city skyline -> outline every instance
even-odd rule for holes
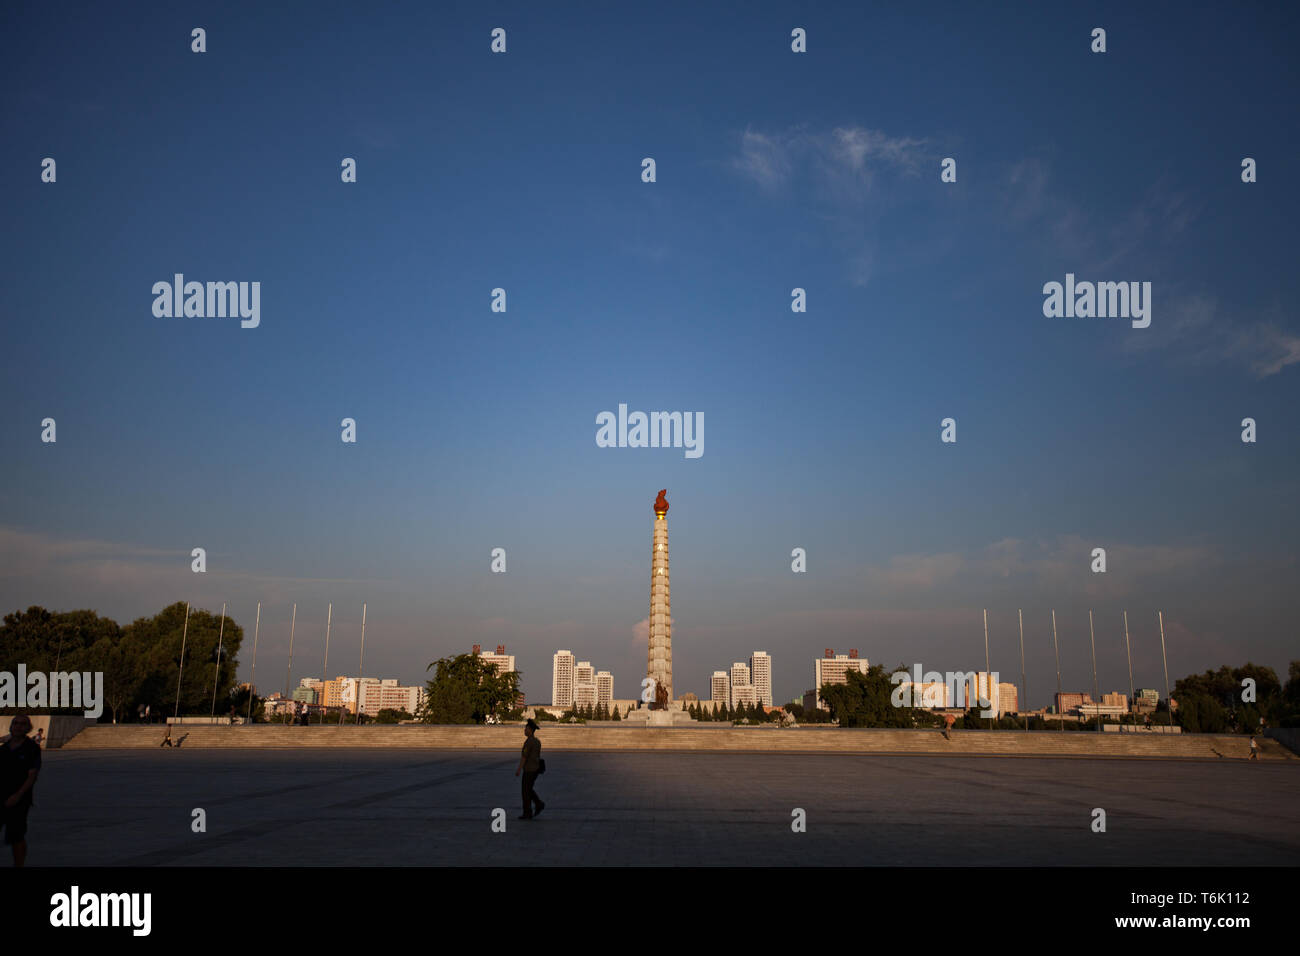
[[[711,672],[763,647],[775,658],[773,698],[787,701],[809,687],[800,661],[826,647],[859,647],[873,662],[983,667],[981,609],[989,607],[993,668],[1019,674],[1017,609],[1024,607],[1030,705],[1056,687],[1049,614],[1056,609],[1064,684],[1092,686],[1087,611],[1094,610],[1101,679],[1127,685],[1120,612],[1128,610],[1135,675],[1164,690],[1156,610],[1164,611],[1170,678],[1251,660],[1284,674],[1297,620],[1300,451],[1288,425],[1300,400],[1292,235],[1300,187],[1287,172],[1295,134],[1275,113],[1293,89],[1290,10],[1223,19],[1212,6],[1106,11],[1113,50],[1095,55],[1074,12],[1035,8],[1005,19],[951,4],[943,32],[888,9],[808,10],[757,3],[744,14],[694,9],[689,21],[607,8],[508,9],[511,52],[493,56],[483,15],[403,5],[392,21],[342,9],[319,31],[292,11],[203,12],[210,46],[195,55],[179,13],[123,30],[112,10],[90,8],[58,24],[35,8],[16,8],[0,42],[9,108],[1,114],[0,200],[18,228],[0,238],[10,270],[0,364],[0,445],[10,494],[0,497],[0,610],[91,608],[124,623],[181,600],[230,613],[248,632],[262,601],[261,660],[287,658],[292,604],[298,604],[296,655],[319,646],[334,602],[333,654],[359,659],[360,605],[369,602],[365,669],[421,682],[426,664],[472,644],[512,646],[529,696],[540,701],[554,648],[576,647],[627,680],[646,662],[645,493],[673,489],[674,667],[703,699]],[[188,281],[257,283],[258,320],[159,314],[156,284]],[[601,444],[601,417],[621,408],[679,412],[708,438],[693,450]],[[1134,281],[1151,324],[1052,313],[1045,286]],[[1257,97],[1187,64],[1213,61]],[[792,19],[808,30],[808,53],[790,51]],[[192,549],[205,549],[207,572],[191,572]],[[57,159],[57,181],[41,181],[44,158]],[[1258,162],[1258,180],[1242,182],[1243,158]],[[1244,418],[1258,423],[1256,442],[1241,441]]]

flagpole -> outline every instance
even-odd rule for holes
[[[174,718],[178,717],[179,709],[179,701],[181,686],[181,682],[183,675],[183,667],[187,636],[188,618],[190,614],[190,605],[187,601],[186,614],[183,630],[183,640],[179,667],[177,693],[174,714]]]
[[[1127,620],[1127,613],[1125,609],[1123,613],[1127,660],[1130,680],[1130,687],[1129,708],[1134,717],[1136,716],[1134,683],[1133,679],[1131,657],[1131,650]]]
[[[252,724],[251,715],[253,702],[253,698],[255,691],[255,673],[258,638],[260,634],[260,610],[261,602],[257,603],[257,613],[255,627],[255,640],[252,671],[249,684],[248,723]]]
[[[358,681],[356,687],[355,701],[357,709],[357,724],[360,725],[361,713],[361,705],[360,701],[361,693],[361,679],[364,673],[364,642],[366,619],[366,605],[363,601],[363,615],[361,627],[361,646]]]
[[[991,680],[992,676],[990,670],[988,630],[987,615],[986,607],[983,612],[985,647],[986,653],[985,690],[987,695],[987,699],[991,706],[993,703],[993,690],[991,684]],[[992,718],[990,718],[990,728],[992,724]]]
[[[1093,612],[1089,608],[1090,636],[1090,641],[1092,657],[1092,663],[1094,678],[1094,700],[1095,704],[1098,708],[1097,719],[1097,731],[1101,731],[1100,697],[1097,677],[1095,647],[1095,639],[1093,617]]]
[[[1061,712],[1061,681],[1059,659],[1059,645],[1057,639],[1057,633],[1054,608],[1052,614],[1053,637],[1056,659],[1056,664],[1058,683],[1058,695],[1056,701],[1056,708],[1058,712],[1058,718],[1059,728],[1062,732],[1064,728],[1063,721],[1063,715]]]
[[[224,623],[227,605],[223,601],[223,606],[221,622],[221,627],[219,633],[219,644],[217,653],[216,672],[214,679],[214,690],[213,699],[210,717],[215,715],[215,703],[219,679],[221,660],[221,654],[223,645]]]
[[[1163,618],[1162,611],[1158,612],[1161,638],[1162,652],[1162,659],[1164,663],[1164,673],[1167,707],[1169,715],[1169,725],[1172,732],[1172,701],[1170,697],[1165,638],[1163,627]]]
[[[330,637],[330,633],[332,622],[332,602],[330,602],[327,614],[327,632],[325,646],[325,654],[321,690],[322,722],[325,713],[324,706],[324,696],[326,683],[328,682],[328,654]]]
[[[289,691],[290,685],[294,638],[294,634],[296,626],[296,603],[294,603],[291,621],[291,637],[288,660],[288,667],[286,673],[286,682],[284,695],[287,699],[290,696]]]
[[[1022,668],[1022,695],[1026,695],[1018,704],[1025,716],[1025,728],[1027,732],[1029,728],[1027,705],[1027,691],[1025,672],[1024,646],[1023,637],[1023,609],[1018,609],[1019,626],[1020,634],[1020,645]]]

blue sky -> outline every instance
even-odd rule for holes
[[[518,655],[529,700],[548,699],[551,655],[561,646],[615,674],[616,696],[633,696],[643,673],[652,498],[668,488],[677,690],[706,694],[709,673],[762,648],[773,654],[776,696],[801,694],[823,647],[942,670],[983,664],[982,608],[989,607],[995,669],[1019,674],[1015,609],[1026,608],[1031,704],[1054,685],[1049,609],[1058,609],[1065,685],[1091,688],[1086,610],[1096,612],[1103,690],[1127,685],[1119,612],[1129,609],[1138,685],[1162,686],[1155,609],[1164,609],[1172,676],[1249,659],[1283,669],[1296,650],[1297,403],[1300,354],[1295,247],[1294,9],[1180,4],[978,11],[962,3],[898,12],[847,5],[410,5],[178,6],[130,16],[92,5],[9,5],[0,16],[3,255],[0,445],[8,476],[0,503],[0,605],[93,608],[125,622],[179,599],[230,612],[251,632],[256,601],[264,601],[260,663],[286,657],[290,604],[299,602],[298,633],[322,642],[326,602],[333,601],[340,660],[367,600],[367,673],[417,680],[432,658],[501,642]],[[1153,323],[1044,317],[1042,285],[1070,273],[1095,281],[1151,281]],[[193,281],[261,281],[261,321],[153,317],[151,286],[180,272]],[[705,451],[597,448],[595,416],[618,407],[704,413]],[[508,573],[489,573],[491,548],[507,548]],[[208,550],[207,575],[189,572],[192,547]],[[808,573],[790,573],[791,548],[807,548]],[[1089,571],[1091,548],[1107,548],[1107,574]],[[939,442],[939,421],[957,419],[957,444]],[[320,664],[296,650],[295,674],[318,674]],[[507,54],[490,53],[490,30],[507,29]],[[358,443],[340,442],[341,418],[357,419]],[[192,27],[207,29],[207,53],[189,52]],[[791,288],[807,289],[808,313],[791,313]],[[342,158],[357,159],[358,182],[339,182]],[[790,52],[792,28],[807,29],[808,53]],[[1107,29],[1107,53],[1089,52],[1093,27]],[[492,288],[507,289],[508,312],[489,311]],[[58,443],[40,443],[44,417],[57,419]],[[1258,160],[1259,182],[1240,182],[1245,156]],[[940,182],[942,158],[957,159],[957,183]],[[1245,416],[1257,419],[1259,442],[1240,442]],[[42,158],[57,160],[57,183],[40,182]],[[645,156],[657,160],[657,183],[640,181]]]

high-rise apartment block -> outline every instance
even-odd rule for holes
[[[817,709],[825,709],[825,703],[820,697],[820,688],[826,683],[847,683],[847,672],[853,670],[866,674],[868,667],[867,658],[859,658],[857,649],[851,649],[848,655],[836,655],[832,649],[827,648],[823,658],[816,659],[814,664],[815,678],[815,701]]]
[[[553,683],[552,706],[563,707],[570,707],[574,705],[575,661],[574,655],[569,650],[560,650],[553,656]]]
[[[515,671],[515,656],[507,653],[505,645],[497,645],[495,653],[486,653],[481,651],[481,646],[476,644],[472,650],[473,654],[480,657],[483,663],[496,665],[498,675]]]
[[[750,666],[751,680],[755,688],[760,704],[770,707],[773,701],[772,692],[772,666],[771,657],[764,651],[755,651],[750,658]]]
[[[613,698],[613,677],[611,672],[605,671],[599,671],[595,676],[597,703],[604,706],[608,709],[611,705]]]
[[[1061,714],[1072,713],[1084,704],[1094,703],[1090,694],[1082,692],[1064,692],[1055,695],[1056,713]]]
[[[715,671],[712,675],[710,684],[711,690],[711,700],[718,703],[725,703],[730,701],[730,682],[728,673],[724,671]]]
[[[418,686],[400,686],[397,679],[384,679],[380,680],[365,678],[357,683],[358,705],[362,714],[375,717],[381,710],[388,709],[406,712],[414,716],[419,710],[425,699],[426,689]]]

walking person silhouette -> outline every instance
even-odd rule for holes
[[[539,726],[530,718],[525,725],[526,739],[523,746],[520,760],[515,775],[519,777],[522,772],[522,788],[523,814],[519,819],[532,819],[544,809],[544,803],[534,790],[534,785],[537,777],[544,772],[545,765],[540,756],[541,745],[535,734]]]

